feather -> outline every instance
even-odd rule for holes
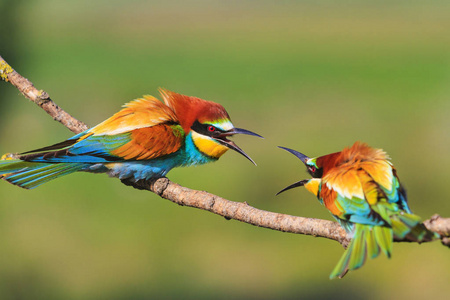
[[[389,258],[390,258],[392,252],[393,240],[393,234],[392,229],[386,227],[380,226],[374,226],[373,231],[376,243],[377,243],[381,251]]]
[[[2,178],[13,184],[14,184],[26,189],[32,189],[42,184],[59,177],[65,175],[81,170],[87,167],[86,164],[76,163],[37,163],[11,160],[1,164],[0,174],[4,174]]]
[[[184,133],[181,128],[176,125],[161,124],[150,127],[133,130],[130,134],[129,142],[111,151],[111,154],[121,157],[126,160],[146,160],[159,157],[173,153],[180,149],[184,142]]]
[[[196,97],[188,96],[172,92],[164,89],[160,89],[161,95],[166,105],[174,111],[185,133],[188,134],[195,120],[197,120],[201,123],[207,121],[214,122],[220,120],[229,120],[230,118],[227,112],[223,106],[214,102],[201,99]]]
[[[52,179],[77,171],[86,171],[96,173],[107,173],[111,176],[138,180],[164,176],[174,167],[202,164],[215,161],[226,151],[231,148],[249,158],[241,149],[226,137],[239,133],[257,135],[247,130],[234,128],[225,109],[219,104],[194,97],[187,96],[164,90],[160,90],[165,103],[151,96],[144,96],[128,103],[118,112],[103,122],[62,142],[23,153],[19,156],[20,160],[0,162],[0,176],[12,183],[27,188],[33,188]],[[192,135],[197,130],[191,130],[194,122],[206,131],[198,133],[201,137],[194,140]],[[219,129],[213,133],[207,131],[208,126]]]
[[[439,235],[429,231],[420,222],[420,218],[410,212],[407,202],[406,193],[401,185],[395,169],[389,160],[388,156],[383,150],[371,148],[367,144],[356,142],[354,145],[341,151],[315,158],[311,158],[305,163],[309,168],[308,161],[313,161],[320,172],[320,178],[310,179],[319,182],[319,187],[310,192],[319,191],[317,195],[319,200],[333,215],[347,232],[353,236],[348,248],[331,273],[330,278],[343,277],[350,270],[357,269],[364,264],[366,257],[375,258],[382,252],[388,257],[392,256],[393,238],[414,241],[428,241],[439,237]]]
[[[366,259],[367,251],[366,247],[365,236],[366,228],[362,227],[358,232],[358,235],[357,235],[353,238],[352,249],[351,251],[353,252],[350,257],[348,265],[348,270],[353,270],[362,266],[364,263]]]
[[[330,275],[330,279],[337,278],[341,278],[346,275],[348,271],[357,269],[363,266],[367,258],[368,257],[372,259],[377,257],[382,249],[389,245],[385,244],[385,239],[381,239],[381,245],[377,237],[378,231],[383,237],[385,233],[383,230],[376,230],[374,226],[368,225],[356,224],[353,238],[348,247],[333,270]],[[379,226],[375,226],[379,228],[384,228]],[[391,229],[387,228],[387,232]],[[392,238],[391,243],[392,245]]]
[[[108,119],[88,131],[96,135],[116,135],[129,132],[136,129],[148,127],[164,123],[174,124],[178,123],[178,119],[173,110],[157,99],[151,96],[144,96],[144,98],[140,98],[124,105],[123,109]]]
[[[366,228],[367,226],[356,224],[352,240],[330,275],[330,279],[341,278],[346,275],[349,270],[353,270],[361,267],[364,263],[366,259],[367,253],[367,247],[365,239]]]
[[[368,257],[372,259],[377,257],[378,256],[380,252],[380,248],[376,242],[375,237],[373,231],[373,227],[367,227],[368,233],[367,231],[366,237],[367,253]]]

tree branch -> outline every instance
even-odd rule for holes
[[[138,189],[147,190],[151,191],[163,198],[183,206],[187,206],[202,209],[224,217],[227,219],[233,219],[256,226],[275,230],[285,232],[324,237],[335,240],[346,246],[350,240],[345,232],[338,223],[324,220],[300,217],[260,210],[249,205],[245,202],[238,202],[230,201],[210,193],[203,191],[193,190],[172,182],[167,178],[163,177],[147,181],[142,180],[137,182],[122,180],[124,184],[132,186]]]
[[[193,190],[179,185],[164,177],[150,180],[134,182],[129,180],[122,180],[123,183],[138,189],[151,191],[163,198],[183,206],[187,206],[205,210],[224,217],[228,219],[232,219],[256,226],[284,232],[322,237],[334,240],[347,247],[350,238],[338,223],[330,221],[311,218],[307,218],[260,210],[249,205],[245,202],[234,202],[206,192]],[[54,103],[45,91],[36,89],[30,81],[19,74],[7,64],[5,60],[0,55],[0,76],[3,80],[11,82],[24,96],[42,108],[51,116],[73,132],[78,133],[88,128],[85,124],[74,118]],[[442,243],[450,248],[450,218],[443,218],[438,215],[435,215],[424,223],[427,228],[442,235]]]
[[[76,119],[62,109],[51,100],[47,92],[41,90],[37,90],[29,80],[23,77],[18,73],[0,56],[0,76],[3,80],[8,81],[13,85],[28,99],[32,101],[47,112],[54,119],[62,124],[74,133],[79,133],[89,128],[88,126],[82,122]]]

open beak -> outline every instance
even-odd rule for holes
[[[309,158],[309,157],[295,150],[284,147],[279,146],[279,148],[283,149],[291,153],[301,160],[306,166],[306,162]],[[276,195],[278,195],[283,192],[293,188],[302,186],[306,184],[309,180],[301,180],[290,185],[278,192]]]
[[[244,129],[238,128],[234,128],[213,138],[221,144],[241,154],[249,160],[255,165],[257,164],[240,148],[232,141],[227,139],[228,136],[231,136],[235,134],[245,134],[255,136],[262,138],[264,138],[263,137],[253,132]]]

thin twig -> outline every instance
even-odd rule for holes
[[[123,183],[138,189],[151,191],[164,198],[180,205],[192,207],[208,211],[221,216],[257,226],[285,232],[323,237],[337,241],[345,247],[349,244],[350,238],[338,223],[324,220],[294,216],[261,210],[253,207],[244,202],[234,202],[206,192],[194,190],[181,186],[164,177],[151,180],[134,182],[122,180]],[[36,89],[30,81],[19,74],[6,63],[0,55],[0,78],[10,82],[21,91],[23,95],[41,107],[51,116],[75,133],[82,132],[88,128],[85,124],[72,117],[53,102],[45,91]],[[427,228],[442,235],[442,243],[450,247],[450,218],[443,218],[438,215],[435,215],[424,223]]]
[[[43,90],[38,90],[30,81],[19,74],[0,56],[0,76],[3,80],[8,81],[13,85],[28,99],[32,101],[47,112],[54,119],[62,124],[74,133],[79,133],[89,128],[88,126],[82,122],[76,119],[66,112],[53,102],[47,92]]]

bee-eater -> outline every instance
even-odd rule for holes
[[[97,173],[105,173],[121,179],[139,180],[165,176],[173,167],[196,165],[215,161],[229,149],[233,149],[254,163],[252,159],[232,141],[227,137],[237,134],[245,134],[262,137],[250,131],[234,127],[227,112],[222,105],[209,101],[161,89],[160,91],[164,103],[151,96],[145,96],[125,104],[123,109],[98,125],[60,143],[19,154],[19,159],[0,161],[0,176],[11,183],[27,189],[31,189],[58,177],[78,171]]]
[[[330,280],[337,277],[342,278],[347,272],[362,267],[367,257],[374,258],[378,256],[381,250],[387,257],[391,257],[393,239],[406,240],[419,242],[428,241],[434,238],[438,238],[438,235],[427,230],[421,222],[419,216],[412,214],[407,202],[406,192],[400,183],[396,170],[383,150],[371,148],[367,144],[356,142],[353,146],[338,152],[315,158],[310,158],[303,154],[294,150],[282,147],[299,158],[305,165],[312,178],[297,182],[281,190],[278,194],[294,187],[304,186],[307,190],[317,196],[320,203],[326,207],[340,224],[352,237],[351,242],[340,260],[330,275]]]

